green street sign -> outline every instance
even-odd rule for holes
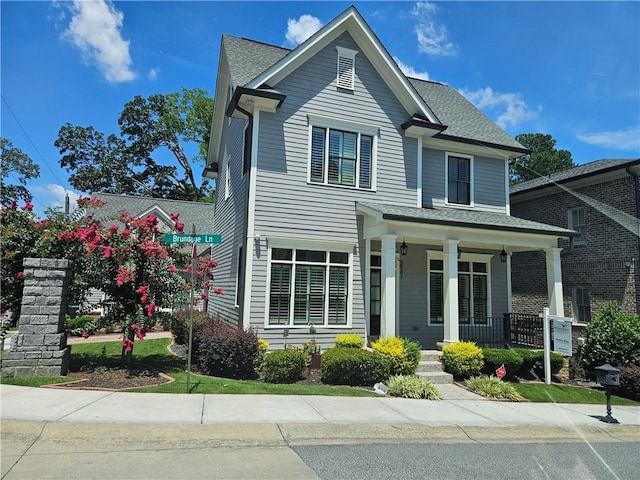
[[[183,243],[210,244],[219,244],[222,242],[222,238],[221,234],[200,234],[196,235],[184,234],[164,234],[164,243],[168,244]]]

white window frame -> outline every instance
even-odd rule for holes
[[[341,120],[328,117],[313,115],[308,115],[308,150],[307,173],[307,183],[311,185],[320,185],[339,188],[353,189],[367,191],[376,191],[377,154],[378,142],[380,128],[374,125]],[[328,162],[329,153],[328,142],[330,130],[337,130],[357,134],[358,136],[357,144],[356,175],[356,186],[328,183]],[[312,157],[313,127],[325,128],[325,140],[323,178],[323,182],[312,181]],[[370,187],[360,187],[360,135],[372,136],[372,146],[370,172]]]
[[[289,320],[288,324],[269,324],[272,258],[272,249],[293,249],[291,262],[295,267],[295,250],[321,250],[327,253],[326,263],[313,262],[314,265],[325,265],[327,269],[331,265],[336,265],[348,268],[348,275],[347,284],[348,292],[346,318],[346,324],[328,324],[328,288],[325,292],[324,324],[314,324],[316,328],[331,329],[352,329],[353,285],[353,257],[355,246],[354,244],[338,242],[326,242],[307,240],[276,238],[268,238],[266,284],[265,299],[264,328],[268,330],[275,329],[301,329],[308,330],[309,326],[305,324],[293,324],[294,306],[293,286],[295,281],[295,268],[293,268],[291,277],[292,287],[290,293]],[[348,253],[348,264],[331,264],[329,257],[330,252]],[[274,263],[288,263],[285,261],[277,261]],[[326,279],[328,285],[328,275]]]
[[[492,327],[492,304],[491,267],[493,255],[485,254],[467,253],[463,253],[457,261],[459,262],[478,263],[482,263],[486,264],[486,273],[476,273],[479,275],[486,275],[487,299],[486,298],[487,317],[487,324],[475,324],[472,317],[469,324],[458,323],[461,325],[469,325],[481,327]],[[427,326],[443,326],[445,322],[431,322],[431,269],[430,260],[439,260],[444,261],[444,256],[442,252],[438,251],[427,251]],[[470,289],[471,298],[473,301],[473,282],[471,282]],[[433,271],[443,273],[443,281],[447,282],[444,276],[444,267],[443,270],[435,270]],[[473,276],[475,272],[462,272],[463,275],[469,274]],[[443,289],[443,304],[444,302],[444,287]],[[462,274],[458,271],[458,277]]]
[[[350,90],[355,90],[355,56],[357,55],[358,51],[338,46],[336,48],[338,54],[337,57],[337,62],[336,85],[338,88]]]
[[[580,233],[580,237],[574,237],[574,246],[582,246],[587,244],[587,228],[586,209],[583,207],[576,207],[567,210],[568,220],[568,228],[574,230],[578,231]],[[582,212],[584,219],[584,224],[580,224],[576,225],[573,221],[573,216],[574,212],[581,212]],[[578,228],[583,228],[583,231],[576,229]]]
[[[458,207],[459,208],[470,208],[474,207],[474,156],[472,155],[450,152],[445,152],[445,173],[444,177],[445,185],[445,204]],[[448,167],[449,163],[449,157],[455,157],[469,160],[470,164],[470,186],[469,197],[470,203],[468,204],[454,202],[449,200],[449,179],[448,175],[449,169]]]
[[[244,254],[242,245],[237,246],[237,256],[238,254],[236,265],[236,275],[235,298],[235,307],[239,309],[240,305],[239,303],[241,284],[240,286],[241,270],[243,263],[243,254]]]
[[[586,286],[582,285],[577,285],[572,288],[572,306],[574,314],[575,322],[579,324],[586,325],[593,319],[591,305],[591,293],[590,289]],[[580,305],[578,302],[578,290],[586,291],[589,298],[589,320],[586,320],[579,315],[580,311],[580,307],[584,307],[587,305]]]

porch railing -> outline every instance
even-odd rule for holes
[[[526,348],[543,348],[543,328],[542,319],[535,315],[530,315],[514,313],[506,313],[501,317],[481,318],[475,319],[461,319],[459,325],[459,340],[472,341],[479,346],[486,348],[525,347]]]

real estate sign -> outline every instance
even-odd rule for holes
[[[553,336],[552,334],[553,344],[553,351],[565,356],[572,356],[572,334],[571,330],[572,320],[571,318],[557,317],[549,315],[549,317],[552,322]]]

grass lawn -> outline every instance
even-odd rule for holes
[[[606,405],[606,396],[604,391],[597,390],[585,387],[553,384],[549,385],[542,383],[511,383],[521,396],[533,402],[547,402],[566,403],[589,404],[597,404]],[[630,405],[639,406],[640,402],[613,395],[611,395],[611,405]]]
[[[192,373],[190,380],[190,393],[219,394],[276,394],[344,396],[377,396],[373,391],[345,386],[271,384],[258,381],[244,381],[198,375]],[[147,365],[175,379],[174,382],[152,387],[132,389],[131,392],[164,393],[187,393],[187,376],[184,362],[166,349],[172,340],[164,338],[151,340],[136,341],[133,352],[133,361]],[[122,346],[120,342],[74,344],[72,348],[71,359],[72,369],[77,370],[80,366],[91,364],[101,366],[117,365],[120,360]],[[66,377],[42,378],[37,377],[28,379],[3,378],[1,383],[30,386],[39,386],[76,380],[76,378]]]

